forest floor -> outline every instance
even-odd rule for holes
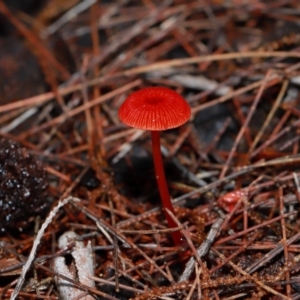
[[[50,0],[41,2],[37,8],[36,1],[0,1],[0,209],[0,299],[133,299],[137,300],[158,299],[300,299],[300,218],[300,154],[300,2],[296,0],[243,1],[233,0],[101,0]],[[176,212],[171,217],[178,227],[169,229],[161,205],[153,167],[150,133],[125,126],[118,118],[118,109],[130,93],[149,86],[164,86],[179,92],[191,106],[191,119],[181,127],[160,133],[167,181]],[[171,237],[174,230],[180,231],[184,241],[175,246]]]

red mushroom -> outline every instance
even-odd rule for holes
[[[228,212],[231,213],[235,207],[238,201],[240,201],[241,198],[247,196],[247,192],[244,190],[236,190],[227,193],[219,198],[217,201],[218,205]]]
[[[189,120],[191,113],[190,105],[176,92],[168,88],[162,87],[148,87],[133,93],[124,101],[119,110],[119,117],[122,122],[132,127],[151,131],[153,155],[156,177],[163,208],[167,208],[174,214],[175,214],[169,193],[165,177],[160,147],[159,131],[178,127]],[[172,237],[175,245],[180,245],[182,237],[179,231],[172,232]],[[170,229],[178,226],[165,210],[165,215]]]

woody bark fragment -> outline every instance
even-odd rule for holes
[[[72,259],[74,260],[67,266],[65,257],[61,256],[54,259],[53,263],[53,267],[54,271],[79,283],[87,287],[95,287],[94,281],[90,279],[94,274],[94,267],[93,262],[91,242],[87,242],[89,243],[85,247],[83,242],[78,241],[78,236],[74,231],[70,231],[63,234],[59,239],[59,248],[62,249],[66,248],[70,243],[74,242],[75,244],[71,252]],[[60,299],[65,300],[79,299],[86,300],[94,300],[95,298],[90,295],[86,295],[86,291],[74,285],[69,281],[58,276],[56,276],[55,281],[60,294]]]

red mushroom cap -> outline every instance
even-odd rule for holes
[[[191,113],[190,105],[176,92],[168,88],[162,87],[147,87],[149,88],[144,88],[131,94],[124,102],[119,109],[119,117],[122,122],[132,127],[140,129],[157,131],[169,129],[177,127],[183,124],[189,120]]]

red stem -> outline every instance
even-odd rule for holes
[[[161,154],[160,143],[160,131],[151,131],[152,143],[153,152],[153,156],[156,178],[161,199],[163,208],[168,208],[175,216],[175,212],[171,200],[168,189],[164,171],[162,158]],[[179,231],[171,232],[174,245],[179,246],[182,242],[182,236]],[[165,216],[167,220],[168,224],[170,228],[178,227],[174,220],[173,220],[164,209]]]

